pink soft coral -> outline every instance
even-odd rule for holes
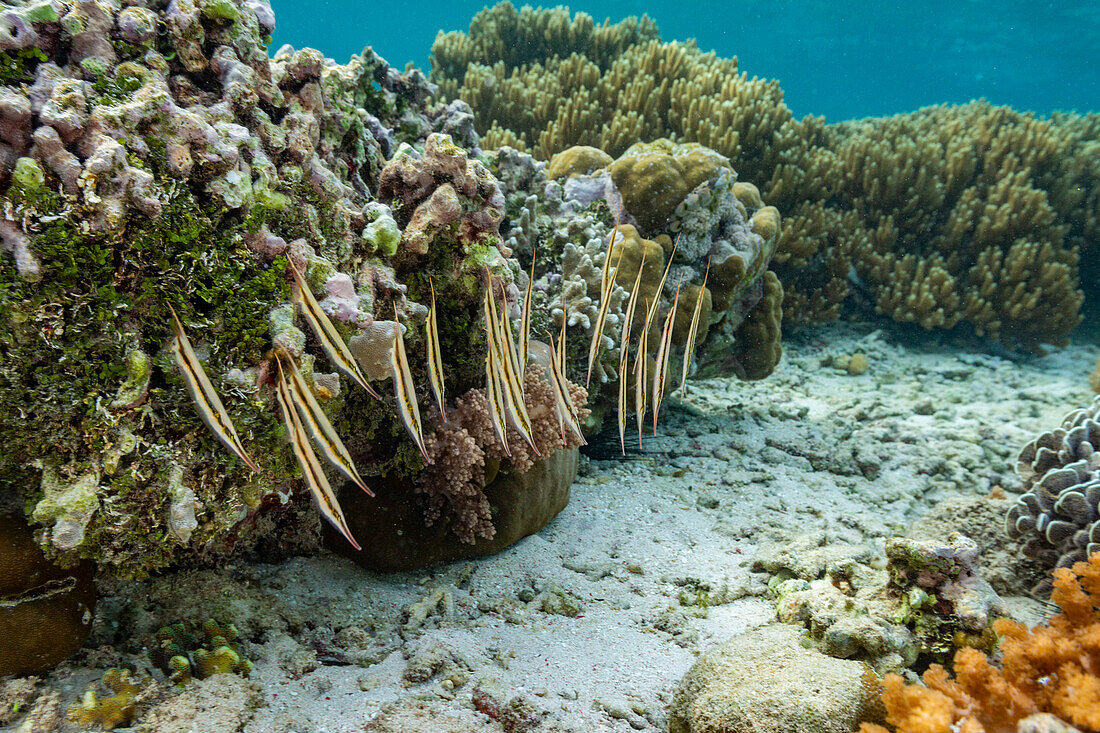
[[[509,429],[508,438],[511,455],[507,457],[490,421],[485,389],[473,389],[455,400],[455,407],[448,410],[448,420],[425,439],[427,450],[434,463],[423,475],[416,490],[427,495],[426,520],[430,526],[447,510],[453,517],[452,532],[464,542],[473,543],[480,537],[490,539],[495,535],[489,503],[483,489],[487,483],[486,462],[518,472],[530,471],[538,458],[517,430]],[[531,422],[534,441],[543,458],[562,448],[577,448],[580,442],[568,430],[563,443],[552,391],[541,367],[531,366],[524,376],[525,403]],[[570,382],[570,392],[580,418],[586,417],[589,411],[583,407],[587,399],[587,391]]]

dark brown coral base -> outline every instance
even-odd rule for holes
[[[524,473],[501,473],[484,490],[492,508],[495,533],[491,539],[478,538],[473,544],[460,541],[444,521],[425,527],[423,508],[417,498],[407,487],[392,480],[383,480],[372,486],[377,496],[372,498],[353,486],[342,491],[339,498],[350,528],[364,548],[359,553],[327,525],[323,528],[329,546],[367,569],[388,572],[411,571],[441,563],[493,554],[542,529],[566,506],[577,470],[579,453],[577,449],[557,451]]]

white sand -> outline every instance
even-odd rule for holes
[[[724,379],[692,383],[683,409],[670,397],[657,438],[646,440],[644,453],[627,460],[584,462],[568,507],[549,527],[497,556],[412,574],[377,576],[335,556],[297,559],[278,566],[229,568],[223,574],[271,595],[279,614],[300,617],[305,629],[267,633],[264,643],[245,643],[263,702],[243,730],[259,731],[506,730],[482,712],[517,698],[525,702],[504,715],[512,730],[624,731],[664,728],[666,707],[677,682],[702,651],[774,618],[774,609],[761,595],[764,577],[749,570],[758,543],[816,529],[847,541],[880,540],[899,532],[938,501],[959,494],[986,494],[996,483],[1011,487],[1015,454],[1030,435],[1092,398],[1086,380],[1100,349],[1078,344],[1043,357],[992,355],[988,347],[942,335],[836,324],[786,335],[784,360],[773,376],[756,384]],[[869,373],[852,377],[830,365],[832,357],[858,352],[870,357]],[[94,655],[57,672],[51,684],[81,677]],[[420,622],[406,626],[410,606],[428,597],[437,601]],[[212,730],[213,720],[198,718],[194,730]],[[691,603],[705,587],[706,606]],[[576,617],[553,612],[574,606]],[[118,662],[104,652],[102,666]],[[107,601],[104,613],[121,606]],[[909,348],[901,339],[921,339]]]

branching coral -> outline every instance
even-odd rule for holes
[[[430,525],[447,513],[453,533],[464,542],[473,543],[480,537],[491,539],[495,534],[488,500],[482,490],[500,470],[523,472],[529,471],[538,458],[516,429],[510,427],[508,436],[510,454],[506,452],[493,429],[484,389],[473,389],[457,399],[454,408],[448,411],[448,421],[425,439],[434,463],[423,475],[417,490],[427,496],[426,519]],[[580,442],[569,430],[563,432],[560,426],[550,385],[544,374],[545,364],[528,367],[524,380],[524,394],[535,444],[544,459],[556,450],[577,448]],[[570,383],[571,396],[581,419],[587,416],[587,393],[581,386]]]
[[[1035,350],[1044,342],[1060,343],[1077,322],[1082,295],[1077,267],[1094,274],[1100,217],[1100,169],[1095,151],[1100,143],[1100,115],[1056,115],[1047,120],[983,102],[930,108],[893,117],[825,125],[821,118],[794,119],[776,82],[747,77],[733,60],[705,54],[691,44],[661,43],[654,35],[617,48],[620,56],[609,63],[596,46],[565,43],[560,35],[548,34],[524,52],[495,50],[490,31],[516,14],[506,3],[481,12],[468,34],[452,33],[436,38],[433,77],[446,97],[461,97],[474,104],[476,124],[488,147],[506,144],[528,149],[544,160],[574,145],[596,146],[617,157],[636,141],[666,137],[703,144],[732,160],[741,176],[759,183],[764,199],[780,209],[786,219],[774,266],[787,294],[785,311],[791,320],[835,319],[853,288],[889,317],[938,329],[969,322],[978,333]],[[541,26],[568,27],[568,12],[560,9],[525,11],[535,36]]]
[[[924,675],[925,686],[907,685],[898,674],[885,677],[883,699],[888,711],[887,720],[898,733],[949,733],[960,730],[969,733],[1012,733],[1019,721],[1035,713],[1049,713],[1082,730],[1100,730],[1100,552],[1087,561],[1055,570],[1051,601],[1059,606],[1062,612],[1034,630],[1007,618],[994,622],[994,629],[1002,638],[1000,663],[995,664],[984,654],[973,649],[961,649],[955,656],[954,679],[940,665],[933,665]],[[877,725],[863,724],[861,733],[886,733],[887,729]]]

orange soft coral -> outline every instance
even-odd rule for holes
[[[1013,733],[1019,720],[1039,712],[1049,713],[1085,731],[1100,731],[1100,553],[1094,553],[1088,562],[1056,570],[1051,600],[1063,610],[1046,624],[1031,630],[1016,622],[1005,619],[994,622],[994,630],[1002,637],[1000,665],[993,665],[985,655],[973,649],[960,649],[954,659],[954,680],[940,665],[932,665],[923,677],[925,685],[906,685],[899,675],[888,675],[883,683],[887,722],[895,727],[896,733]],[[888,733],[888,728],[864,723],[860,733]]]

